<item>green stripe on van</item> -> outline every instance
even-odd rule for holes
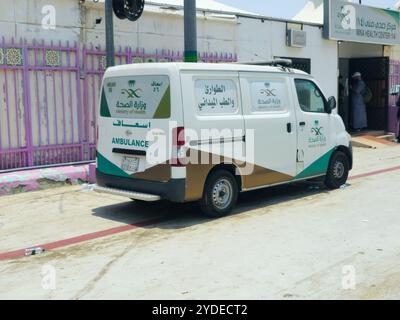
[[[331,156],[335,150],[337,148],[333,148],[318,159],[300,173],[294,178],[294,180],[301,179],[318,175],[326,173],[329,163]]]
[[[106,97],[104,89],[102,89],[101,101],[100,106],[100,115],[103,117],[111,117],[111,113],[110,113]]]
[[[153,117],[155,119],[165,119],[170,118],[171,113],[170,100],[170,87],[169,85],[162,99],[161,100],[159,105]]]
[[[131,176],[106,158],[98,152],[97,155],[97,169],[101,172],[107,174],[123,177],[131,177]]]

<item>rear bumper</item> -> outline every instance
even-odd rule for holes
[[[160,200],[167,200],[175,202],[185,202],[185,191],[186,179],[172,179],[167,182],[161,182],[137,179],[132,178],[128,178],[105,174],[96,169],[96,177],[98,189],[104,192],[109,189],[125,193],[124,196],[129,196],[130,193],[136,193],[140,198],[141,195],[148,196],[158,196]],[[114,192],[106,192],[108,193],[117,194]],[[149,200],[143,199],[146,201],[155,201],[153,200]],[[135,196],[130,197],[135,199]]]
[[[101,187],[97,185],[95,185],[93,190],[96,192],[101,193],[111,194],[121,196],[127,197],[132,199],[145,201],[150,202],[156,201],[160,200],[160,196],[149,194],[141,193],[130,191],[105,187]]]

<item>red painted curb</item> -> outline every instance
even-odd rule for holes
[[[31,247],[29,248],[39,247],[48,250],[55,249],[91,240],[124,232],[168,221],[168,219],[164,217],[165,218],[156,218],[151,220],[140,222],[135,224],[131,224],[113,228],[86,234],[66,239],[45,244]],[[378,170],[362,174],[352,176],[347,180],[354,180],[367,177],[385,173],[400,170],[400,165],[394,167]],[[0,261],[22,257],[25,255],[25,248],[17,250],[3,253],[0,253]]]
[[[168,220],[164,218],[158,218],[150,220],[141,222],[135,224],[131,224],[104,230],[86,234],[49,243],[30,247],[28,248],[35,248],[39,247],[45,249],[45,251],[59,248],[95,239],[107,236],[124,232],[148,226],[157,224]],[[0,253],[0,261],[25,256],[25,249],[29,249],[27,248],[17,250],[3,253]]]
[[[353,180],[363,178],[380,174],[394,171],[399,170],[400,170],[400,165],[398,166],[397,166],[389,168],[378,170],[362,174],[355,175],[348,178],[348,180]]]

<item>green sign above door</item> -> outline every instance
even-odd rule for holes
[[[400,45],[400,14],[398,11],[361,5],[346,1],[338,0],[324,0],[324,37],[328,39],[377,44],[388,45]]]

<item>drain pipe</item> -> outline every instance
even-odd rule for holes
[[[111,67],[115,65],[115,58],[114,37],[113,15],[113,7],[112,0],[105,0],[105,20],[106,48],[106,55],[107,67]]]
[[[197,31],[196,8],[196,0],[184,0],[184,58],[185,62],[197,62],[198,58],[197,47]]]

